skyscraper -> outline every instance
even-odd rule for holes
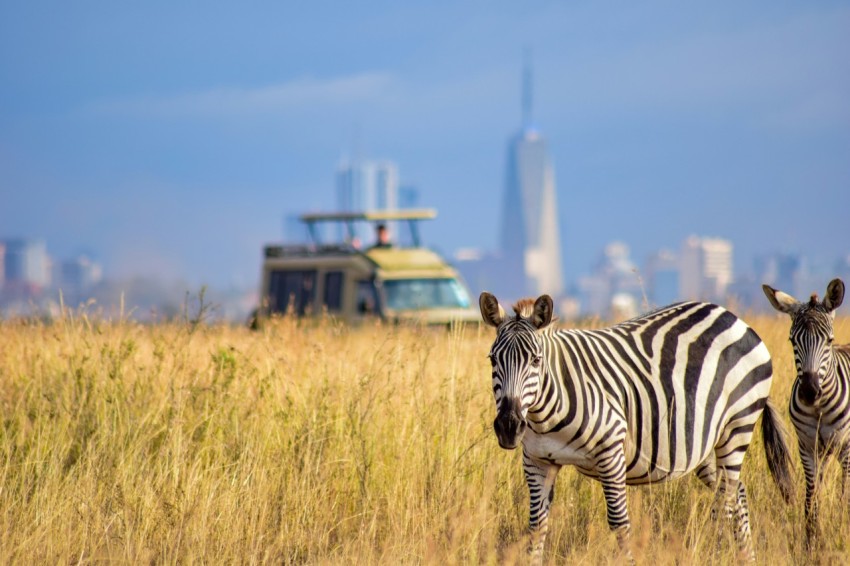
[[[337,199],[338,210],[342,212],[361,212],[369,210],[394,210],[398,208],[398,168],[394,162],[388,161],[343,160],[337,168],[336,177]],[[354,230],[361,239],[367,236],[362,232],[363,226],[355,226]],[[344,227],[340,226],[340,235],[343,239],[347,237]],[[394,223],[390,223],[390,229],[394,232]]]
[[[561,264],[559,224],[554,171],[545,140],[532,120],[532,80],[530,63],[526,57],[523,79],[522,112],[523,116],[522,127],[511,139],[508,146],[505,195],[503,214],[501,250],[506,264],[505,281],[505,294],[515,297],[547,293],[556,296],[563,291]]]
[[[355,161],[343,160],[338,167],[336,177],[338,207],[339,211],[393,210],[397,208],[398,198],[398,169],[395,163],[388,161]]]
[[[720,301],[724,299],[728,288],[733,279],[732,243],[727,240],[716,238],[702,238],[695,236],[690,236],[683,243],[680,259],[680,288],[681,298],[688,300],[705,300]]]
[[[47,254],[45,242],[40,240],[11,239],[5,241],[4,270],[5,278],[4,287],[11,288],[27,292],[37,292],[47,287],[50,283],[50,260]]]

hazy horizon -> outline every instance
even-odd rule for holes
[[[745,268],[757,253],[794,252],[823,267],[850,251],[850,106],[850,3],[724,2],[688,9],[670,1],[630,5],[541,2],[533,6],[477,1],[410,6],[391,2],[228,5],[220,2],[124,6],[103,2],[34,2],[0,7],[0,237],[44,238],[52,255],[62,258],[84,250],[100,259],[109,277],[148,276],[221,286],[253,287],[259,277],[262,244],[281,239],[284,215],[334,208],[334,170],[347,153],[397,162],[402,183],[418,186],[421,205],[439,209],[438,220],[422,229],[426,242],[450,256],[459,248],[495,249],[498,240],[508,139],[521,127],[521,74],[524,48],[534,53],[534,119],[548,142],[555,170],[566,282],[588,273],[607,242],[627,242],[637,263],[658,248],[677,249],[689,234],[726,238],[734,242],[736,267]]]

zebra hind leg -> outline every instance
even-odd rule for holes
[[[728,474],[720,474],[714,505],[711,513],[713,521],[721,514],[733,528],[736,543],[739,551],[747,561],[754,561],[755,557],[750,530],[748,504],[745,486],[740,480],[729,478]]]
[[[610,530],[615,533],[620,550],[629,564],[635,563],[631,550],[630,537],[630,523],[627,505],[626,484],[626,470],[625,457],[621,444],[597,459],[596,466],[606,502],[606,508],[607,518]]]
[[[752,545],[752,541],[749,517],[749,513],[747,497],[745,485],[742,481],[738,481],[737,496],[735,510],[735,528],[736,540],[739,548],[745,552],[749,560],[754,561],[755,557]]]

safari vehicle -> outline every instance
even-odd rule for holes
[[[300,245],[265,245],[260,292],[261,304],[257,314],[258,321],[273,315],[315,316],[327,313],[352,323],[375,317],[394,322],[414,322],[432,324],[480,321],[480,315],[471,305],[468,291],[457,271],[435,252],[422,246],[419,239],[418,222],[436,218],[436,211],[429,209],[411,210],[304,214],[299,219],[307,225],[310,242]],[[357,241],[355,224],[364,222],[380,227],[391,223],[408,225],[410,245],[387,244],[361,248]],[[343,226],[347,235],[341,237],[342,242],[321,243],[319,225],[323,223],[333,223],[336,230]]]

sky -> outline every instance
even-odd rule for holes
[[[747,270],[755,253],[798,252],[826,270],[850,249],[850,2],[720,1],[702,3],[577,1],[287,2],[15,2],[0,0],[0,237],[42,238],[56,258],[87,252],[102,262],[108,277],[144,276],[223,286],[252,287],[259,279],[262,244],[282,239],[284,215],[334,209],[334,169],[346,154],[396,161],[402,183],[418,186],[421,204],[438,209],[438,220],[421,228],[425,241],[450,257],[459,248],[495,249],[499,235],[508,139],[520,128],[523,51],[529,48],[533,58],[534,120],[548,141],[556,178],[566,281],[587,273],[609,241],[625,241],[637,263],[659,248],[678,249],[689,234],[732,239],[737,271]]]

